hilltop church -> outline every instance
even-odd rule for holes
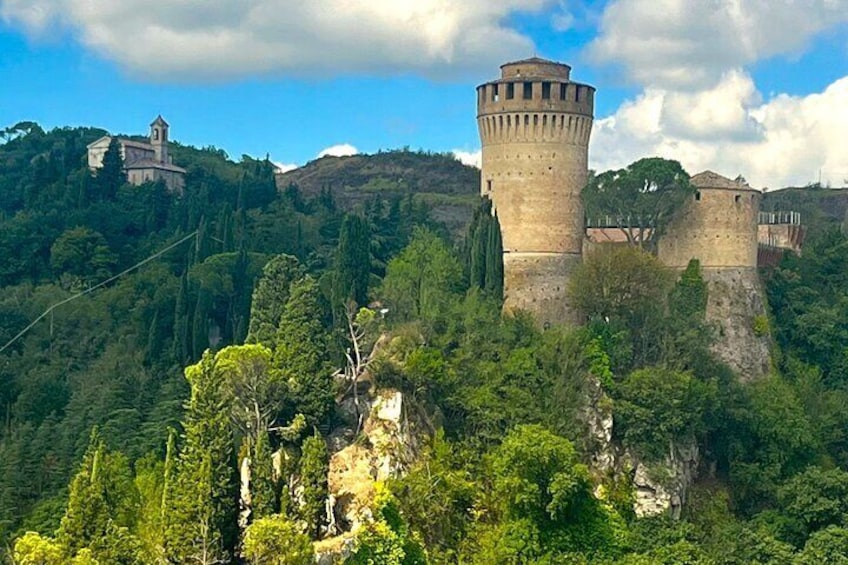
[[[174,165],[168,153],[168,144],[169,124],[159,115],[150,125],[149,143],[141,142],[125,138],[117,138],[120,147],[128,182],[134,185],[141,185],[147,182],[163,181],[169,191],[182,193],[185,182],[184,178],[186,171],[182,168]],[[101,168],[103,164],[103,158],[113,138],[107,135],[100,138],[87,146],[89,167],[93,170]]]

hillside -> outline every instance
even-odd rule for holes
[[[775,190],[764,193],[762,211],[793,211],[800,212],[802,216],[802,223],[816,230],[828,226],[843,224],[848,225],[848,188],[842,188],[832,189],[814,186],[800,188],[791,187]]]
[[[467,224],[476,205],[480,182],[480,170],[463,164],[449,154],[395,150],[368,155],[362,154],[353,156],[337,157],[329,156],[314,160],[299,168],[276,176],[277,188],[282,191],[295,184],[306,197],[317,197],[322,190],[331,189],[334,197],[343,208],[349,209],[361,206],[374,197],[391,198],[413,196],[418,201],[426,203],[431,210],[433,219],[443,223],[455,234],[461,232]]]

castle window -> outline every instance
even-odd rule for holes
[[[740,195],[736,195],[734,199],[736,203],[739,203],[741,199],[741,197]]]
[[[560,84],[560,100],[566,100],[567,98],[567,84],[563,83],[564,84]]]
[[[580,88],[578,85],[575,89],[575,102],[579,102],[580,100]]]
[[[491,192],[492,190],[492,180],[487,180],[487,192]]]
[[[523,99],[527,100],[532,99],[532,83],[530,82],[524,82],[523,85]]]
[[[701,195],[700,191],[696,191],[695,194],[695,199],[696,201],[700,201],[701,199]]]
[[[153,139],[155,140],[159,140],[159,131],[158,129],[154,129],[153,132]]]
[[[514,83],[510,82],[511,83],[507,83],[506,98],[507,99],[514,99],[514,91],[515,91],[514,87]]]
[[[542,99],[550,99],[551,97],[551,83],[549,82],[543,82],[542,85]]]
[[[493,86],[492,84],[492,101],[496,102],[499,101],[499,86],[498,84],[494,84]]]

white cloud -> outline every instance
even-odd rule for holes
[[[848,142],[843,134],[848,124],[848,77],[838,80],[822,92],[803,96],[773,95],[766,102],[746,68],[753,63],[779,55],[797,56],[813,37],[848,21],[848,0],[715,0],[694,2],[689,0],[612,0],[600,17],[599,36],[587,47],[591,60],[619,67],[626,77],[643,88],[639,95],[623,104],[611,115],[595,121],[590,157],[594,169],[620,168],[643,156],[657,155],[678,160],[692,173],[708,168],[732,178],[741,174],[758,187],[806,184],[817,179],[820,168],[823,182],[841,185],[848,176]]]
[[[283,173],[291,171],[299,168],[299,165],[293,164],[275,162],[273,163],[276,168],[276,172]]]
[[[348,143],[344,143],[331,146],[324,149],[318,153],[317,158],[328,156],[333,156],[338,157],[355,155],[359,153],[358,149],[354,146]]]
[[[507,25],[507,16],[517,12],[534,12],[552,4],[552,0],[323,0],[241,0],[237,2],[198,0],[0,0],[0,20],[23,28],[35,36],[49,36],[58,28],[69,28],[82,44],[136,74],[164,79],[223,78],[263,73],[315,76],[343,73],[365,73],[375,75],[413,72],[429,76],[459,76],[472,70],[492,69],[506,59],[532,54],[533,41]]]
[[[613,0],[605,9],[600,21],[599,35],[589,47],[589,54],[594,61],[622,66],[629,78],[639,84],[673,88],[697,88],[713,85],[724,72],[776,55],[800,53],[813,36],[840,23],[848,22],[848,0]]]
[[[691,174],[710,168],[731,178],[741,173],[753,186],[775,188],[791,185],[799,186],[816,180],[821,169],[823,182],[841,187],[848,178],[848,107],[848,77],[835,81],[822,92],[801,97],[780,95],[767,102],[760,102],[750,77],[740,71],[726,75],[719,87],[693,95],[696,102],[686,116],[686,106],[679,101],[680,93],[650,89],[635,99],[624,104],[612,115],[596,121],[590,150],[591,166],[599,170],[622,167],[641,157],[656,155],[679,160]],[[714,135],[710,135],[709,126],[711,119],[716,125]]]
[[[481,150],[473,151],[467,151],[455,149],[452,152],[456,159],[467,165],[481,168],[482,158],[482,154]]]

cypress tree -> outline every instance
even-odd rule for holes
[[[187,275],[183,274],[181,278],[179,291],[175,302],[173,354],[175,360],[180,364],[186,363],[190,359],[191,353],[191,346],[189,342],[190,331],[188,320],[189,311],[188,298],[188,290]]]
[[[252,451],[250,481],[252,510],[250,519],[254,521],[261,518],[268,517],[276,513],[278,507],[276,494],[277,488],[274,480],[272,454],[267,431],[260,430]]]
[[[57,539],[67,557],[71,557],[79,550],[90,545],[95,540],[105,534],[110,518],[103,478],[101,474],[105,449],[96,427],[92,432],[88,447],[84,455],[80,469],[74,477],[69,488],[68,506],[57,533]]]
[[[170,502],[166,538],[169,560],[178,563],[194,562],[199,554],[224,559],[234,548],[238,537],[237,514],[238,487],[235,467],[234,440],[230,422],[223,374],[215,369],[215,358],[210,352],[205,352],[198,363],[186,368],[185,375],[191,386],[191,395],[184,420],[184,445],[178,460],[176,478],[173,489],[167,489]]]
[[[127,182],[126,175],[123,168],[124,165],[120,145],[117,138],[112,137],[108,148],[104,154],[102,162],[102,167],[97,171],[96,182],[99,200],[114,200],[120,187]]]
[[[303,489],[302,503],[299,509],[300,518],[307,524],[307,531],[312,538],[317,538],[323,521],[324,511],[324,502],[327,495],[328,453],[326,444],[323,438],[316,431],[315,435],[306,438],[303,443],[300,464],[300,478]]]
[[[312,277],[308,276],[292,284],[290,294],[278,326],[274,356],[274,364],[281,370],[290,384],[296,411],[303,413],[309,424],[316,425],[324,420],[328,414],[333,401],[332,377],[329,368],[329,335],[321,323],[322,313],[320,302],[320,291],[316,282]]]
[[[336,250],[334,292],[334,309],[342,306],[352,299],[357,305],[363,305],[367,303],[368,286],[371,271],[370,266],[371,255],[370,244],[370,228],[364,218],[356,215],[345,215],[341,225],[338,244]]]
[[[249,330],[246,342],[252,343],[260,343],[273,349],[276,342],[277,327],[289,297],[290,288],[293,282],[303,277],[305,272],[299,261],[291,255],[281,254],[271,259],[263,269],[263,274],[257,283],[253,292],[251,307]]]
[[[503,251],[502,236],[499,221],[496,213],[489,222],[487,249],[486,252],[486,283],[485,288],[497,301],[503,301],[503,286],[504,282],[503,259]]]

